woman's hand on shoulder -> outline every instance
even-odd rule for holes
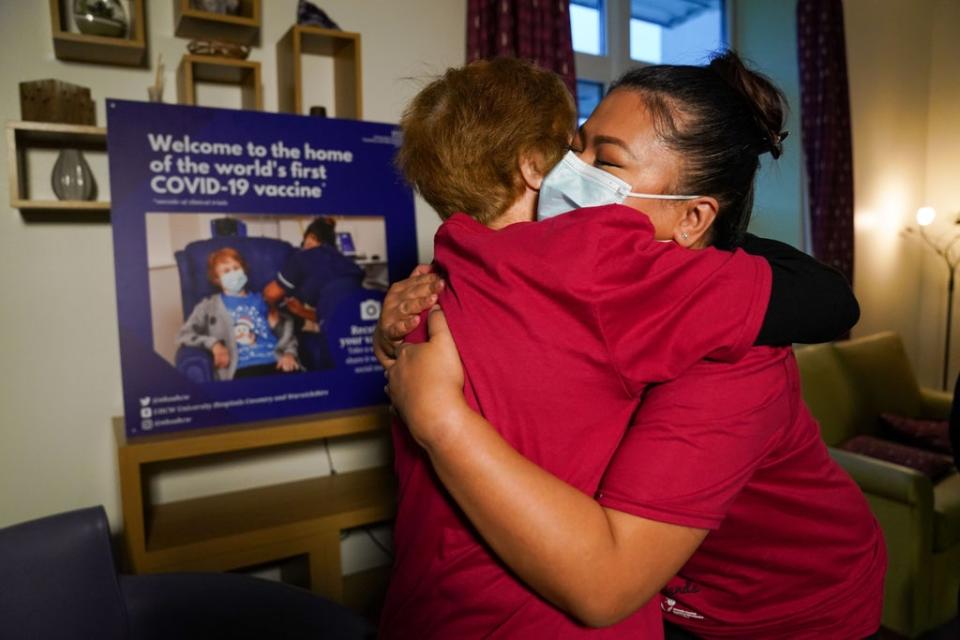
[[[395,408],[419,443],[428,448],[435,446],[461,424],[464,413],[470,411],[463,394],[464,374],[458,351],[443,314],[439,307],[435,307],[427,317],[429,341],[419,344],[402,344],[398,347],[394,363],[387,368],[388,392]]]
[[[403,339],[419,325],[421,313],[436,304],[439,293],[444,289],[444,282],[437,274],[433,273],[431,265],[418,265],[408,278],[392,285],[385,297],[381,314],[374,336],[374,353],[381,364],[385,367],[392,365],[396,357],[397,347],[403,343]]]

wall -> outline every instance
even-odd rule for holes
[[[0,180],[0,288],[6,301],[0,306],[0,342],[4,371],[0,388],[0,526],[80,506],[104,504],[114,529],[120,525],[114,441],[109,421],[122,410],[111,230],[103,218],[55,219],[24,216],[8,207],[7,180]],[[362,33],[364,115],[369,121],[395,121],[423,78],[465,61],[465,2],[438,2],[431,0],[324,0],[321,5],[344,29]],[[98,105],[98,123],[104,124],[104,98],[145,99],[154,69],[139,69],[60,62],[53,57],[48,2],[9,0],[0,3],[0,35],[7,53],[0,60],[0,116],[4,120],[19,120],[18,81],[58,78],[90,87]],[[184,472],[164,480],[158,490],[163,500],[315,475],[328,469],[324,453],[319,447],[305,452],[263,457],[240,467],[234,462],[212,472]],[[250,57],[262,62],[266,111],[277,110],[274,44],[295,20],[296,0],[265,0],[261,45]],[[188,41],[173,36],[173,0],[148,1],[148,48],[154,62],[161,52],[166,60],[166,101],[175,102],[175,69]],[[349,443],[332,448],[334,461],[341,470],[383,462],[386,447],[364,447]],[[435,216],[424,204],[418,202],[417,215],[421,260],[431,259]],[[200,97],[230,106],[236,99],[234,93],[211,91]],[[2,154],[0,173],[7,174],[6,154]],[[104,171],[99,169],[98,180],[105,194]]]
[[[844,2],[853,123],[856,251],[855,285],[864,313],[854,335],[865,335],[888,328],[900,332],[922,384],[939,386],[944,334],[946,271],[920,244],[901,234],[904,227],[914,224],[916,209],[929,203],[939,208],[942,220],[930,230],[935,234],[946,230],[945,213],[957,211],[955,188],[960,145],[960,125],[955,117],[960,84],[960,57],[954,35],[960,24],[960,7],[952,0],[917,0],[906,4],[897,0],[848,0]]]
[[[930,101],[928,115],[926,169],[926,197],[924,203],[938,209],[938,219],[931,229],[936,233],[947,233],[960,215],[960,195],[957,178],[960,165],[960,43],[956,36],[960,23],[960,4],[954,0],[937,0],[934,4],[932,18],[930,85]],[[929,251],[924,251],[922,261],[921,294],[922,298],[918,313],[920,332],[918,343],[918,360],[925,365],[922,372],[925,380],[932,385],[939,384],[945,334],[947,267]],[[950,358],[950,385],[956,375],[960,364],[960,332],[955,321]],[[954,320],[958,320],[955,306]]]

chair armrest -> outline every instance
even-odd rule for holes
[[[109,523],[104,509],[99,506],[54,515],[0,529],[0,638],[92,638],[107,640],[120,640],[127,637],[124,610],[111,548]]]
[[[952,392],[936,390],[928,388],[921,388],[921,410],[924,418],[940,420],[946,419],[949,417],[953,400],[953,396]]]
[[[933,484],[928,477],[913,469],[839,449],[828,447],[830,455],[847,471],[864,493],[915,506],[924,512],[933,512]]]
[[[175,358],[177,370],[191,382],[199,383],[215,381],[212,354],[205,349],[191,346],[180,346],[177,351]]]

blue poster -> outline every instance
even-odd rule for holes
[[[372,353],[372,335],[388,283],[407,275],[417,262],[413,195],[392,164],[400,132],[389,124],[255,112],[111,100],[107,104],[109,168],[126,432],[131,436],[294,416],[386,403],[383,372]]]

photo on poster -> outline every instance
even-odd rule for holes
[[[192,382],[212,382],[279,374],[335,369],[324,327],[343,299],[354,292],[371,291],[365,316],[379,317],[379,296],[388,286],[385,218],[381,216],[310,216],[149,212],[146,219],[151,319],[154,351]]]
[[[163,104],[107,100],[112,222],[126,431],[128,436],[277,419],[386,404],[382,368],[373,355],[373,335],[389,283],[407,276],[417,262],[413,196],[392,162],[402,137],[394,124]]]

